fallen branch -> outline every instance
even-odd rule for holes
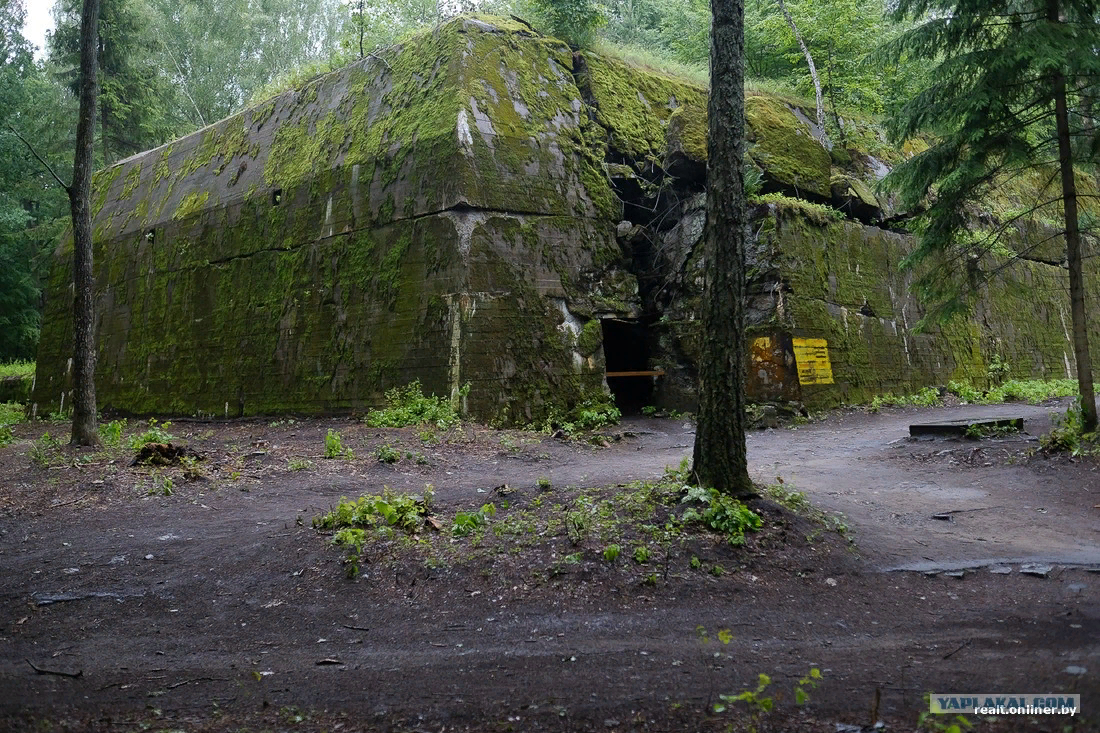
[[[192,683],[199,682],[230,681],[226,678],[200,677],[202,678],[194,678],[175,683],[167,686],[167,689],[173,689]]]
[[[89,496],[87,494],[76,499],[61,503],[51,505],[51,508],[58,508],[70,505],[86,500]]]
[[[38,667],[28,659],[25,660],[36,673],[42,675],[51,675],[69,678],[79,678],[83,676],[83,671],[81,670],[74,673],[56,670],[52,670]]]
[[[942,657],[944,660],[948,659],[971,644],[972,640],[968,639],[961,645],[957,648]]]

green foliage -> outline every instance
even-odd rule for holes
[[[419,379],[403,387],[396,387],[387,391],[384,395],[389,406],[380,410],[372,410],[365,420],[370,427],[388,427],[395,428],[420,425],[430,423],[442,431],[458,424],[461,419],[453,402],[436,396],[423,396]],[[470,386],[467,382],[459,391],[458,397],[468,396]]]
[[[644,564],[648,562],[650,558],[650,552],[648,547],[644,545],[637,545],[632,554],[635,563],[640,564]]]
[[[614,563],[618,558],[621,553],[621,546],[617,544],[611,544],[606,546],[602,553],[603,559],[609,563]]]
[[[378,460],[383,463],[392,464],[398,462],[401,457],[401,453],[388,444],[383,444],[378,450],[376,455]]]
[[[35,370],[35,362],[26,360],[15,360],[7,363],[0,363],[0,378],[13,377],[29,378],[34,376]]]
[[[146,444],[155,443],[165,444],[177,439],[175,436],[166,431],[172,424],[171,422],[158,423],[157,419],[151,417],[148,422],[148,427],[143,431],[130,437],[129,443],[129,447],[132,452],[139,452]]]
[[[327,431],[324,441],[324,458],[331,459],[345,458],[349,460],[354,459],[354,453],[351,448],[346,448],[343,444],[342,437],[338,431],[330,428]]]
[[[166,112],[174,107],[175,91],[159,71],[156,36],[153,32],[153,15],[147,3],[134,0],[101,0],[99,8],[99,75],[97,151],[102,157],[99,164],[106,165],[119,159],[154,147],[174,137],[178,131]],[[60,0],[57,10],[57,26],[48,40],[51,58],[61,69],[59,76],[76,95],[79,89],[80,25],[82,3],[78,0]]]
[[[45,432],[41,437],[32,443],[29,455],[32,461],[41,468],[48,468],[53,462],[53,461],[61,456],[61,444],[57,439],[51,436],[49,432]]]
[[[846,218],[842,212],[828,205],[814,203],[801,199],[788,196],[778,193],[771,193],[758,196],[753,199],[754,202],[775,204],[779,206],[800,211],[810,220],[820,225],[824,225],[830,222],[842,221]]]
[[[725,536],[730,545],[737,546],[745,543],[745,531],[758,531],[763,525],[763,519],[738,500],[713,488],[688,487],[680,503],[704,505],[701,512],[695,507],[689,507],[679,518],[685,525],[696,521]]]
[[[883,406],[913,406],[928,407],[942,405],[942,400],[937,389],[933,387],[925,387],[915,394],[909,395],[895,396],[891,394],[880,395],[875,397],[869,407],[869,411],[878,412]]]
[[[756,689],[745,690],[735,695],[719,694],[721,702],[714,705],[714,711],[718,713],[725,712],[731,704],[744,703],[749,710],[751,723],[749,729],[753,733],[760,732],[764,718],[774,709],[775,699],[766,693],[773,681],[767,674],[759,673]],[[807,675],[799,679],[792,688],[796,704],[801,706],[807,703],[809,699],[808,690],[816,689],[822,678],[821,670],[815,667],[810,669]]]
[[[1100,43],[1100,18],[1090,4],[1069,0],[1057,3],[1051,18],[1045,3],[1002,0],[901,0],[891,12],[895,19],[920,23],[887,46],[890,60],[917,58],[935,64],[919,91],[889,121],[890,136],[899,145],[926,135],[933,144],[897,166],[883,184],[899,194],[904,210],[920,212],[910,227],[920,235],[917,249],[902,264],[919,270],[915,285],[922,298],[932,306],[922,323],[940,321],[968,312],[983,283],[1002,275],[1015,259],[1030,256],[1035,243],[1025,242],[1014,252],[1005,238],[1030,220],[1065,222],[1060,181],[1054,161],[1060,159],[1054,115],[1057,77],[1066,81],[1070,110],[1087,108],[1096,94],[1096,79],[1100,77],[1100,58],[1093,51]],[[977,226],[978,216],[1013,182],[1030,179],[1038,184],[1027,193],[1024,209],[1009,216],[994,211]],[[1092,141],[1089,146],[1076,146],[1069,162],[1094,160],[1091,116],[1071,114],[1071,137]]]
[[[487,503],[475,511],[466,512],[462,511],[457,512],[452,527],[452,534],[456,537],[463,537],[474,533],[486,525],[497,512],[496,506],[492,503]]]
[[[365,495],[356,500],[341,499],[335,508],[324,514],[316,517],[312,520],[312,526],[319,530],[337,530],[347,528],[370,529],[381,525],[395,528],[410,534],[417,532],[422,528],[425,517],[429,514],[434,493],[429,485],[422,496],[414,496],[396,493],[386,486],[382,495]]]
[[[1012,425],[994,426],[986,426],[975,424],[968,426],[965,432],[965,436],[971,439],[978,440],[991,437],[1001,437],[1017,433],[1020,429]]]
[[[951,381],[947,385],[948,391],[967,403],[976,404],[998,404],[1006,402],[1026,402],[1035,404],[1054,398],[1078,395],[1078,386],[1076,380],[1065,379],[1047,380],[1026,380],[1010,379],[995,387],[982,391],[965,382]]]
[[[24,418],[24,406],[15,402],[8,402],[6,403],[0,403],[0,425],[9,425],[21,422]]]
[[[121,420],[114,420],[100,427],[99,434],[102,441],[107,449],[118,449],[121,445],[122,437],[126,424],[126,419]],[[151,441],[155,443],[160,441]]]
[[[622,414],[607,395],[602,395],[598,398],[589,398],[579,403],[567,412],[556,409],[552,410],[542,426],[544,432],[550,433],[559,428],[567,435],[571,437],[583,432],[592,431],[618,423]],[[536,425],[529,425],[528,429],[536,429]]]
[[[1084,418],[1079,398],[1062,416],[1053,416],[1051,432],[1040,436],[1040,445],[1043,450],[1049,453],[1064,452],[1075,456],[1100,454],[1100,434],[1093,432],[1084,432]]]
[[[552,484],[549,478],[544,476],[540,476],[536,481],[536,485],[540,490],[547,491],[552,488]]]
[[[600,5],[593,0],[527,0],[540,23],[549,34],[566,41],[574,48],[583,48],[591,46],[595,39],[597,30],[606,23],[606,17],[602,11]]]

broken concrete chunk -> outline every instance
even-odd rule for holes
[[[1022,574],[1045,578],[1048,576],[1053,569],[1053,566],[1044,564],[1034,563],[1028,563],[1020,566],[1020,573]]]

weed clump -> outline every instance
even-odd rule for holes
[[[351,448],[343,446],[342,437],[338,431],[330,428],[325,435],[324,458],[329,459],[333,459],[344,458],[350,460],[354,458],[354,453]]]
[[[148,428],[141,432],[132,436],[129,441],[129,446],[131,451],[137,453],[148,444],[167,444],[177,438],[173,435],[169,433],[165,430],[173,424],[170,422],[159,423],[155,418],[150,418],[148,422]],[[121,439],[121,424],[118,429],[119,439]],[[115,428],[111,428],[112,434]]]
[[[1073,456],[1095,455],[1100,453],[1100,434],[1093,432],[1084,432],[1084,419],[1079,396],[1074,404],[1062,415],[1055,415],[1051,432],[1040,436],[1040,446],[1046,453],[1068,453]]]
[[[403,387],[396,387],[387,391],[385,395],[388,407],[378,410],[373,410],[366,416],[366,423],[372,427],[382,427],[397,428],[409,426],[416,426],[428,423],[434,424],[437,429],[445,430],[459,423],[461,418],[455,406],[451,401],[434,395],[426,396],[422,393],[421,383],[417,380]],[[471,387],[468,382],[457,392],[459,398],[467,396]]]

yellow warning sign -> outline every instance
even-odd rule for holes
[[[800,385],[830,384],[834,382],[828,354],[828,345],[826,339],[810,339],[792,338],[792,345],[796,361]]]

